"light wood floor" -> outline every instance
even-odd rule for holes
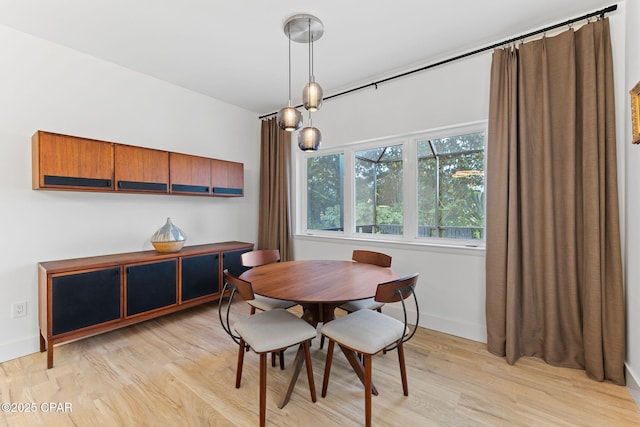
[[[237,347],[222,331],[217,316],[217,303],[56,347],[53,369],[46,370],[46,354],[34,354],[0,364],[0,403],[36,403],[36,413],[0,413],[0,426],[252,426],[258,424],[258,358],[253,352],[246,355],[242,387],[234,389]],[[615,426],[640,425],[640,413],[625,387],[589,380],[582,371],[549,366],[535,359],[523,358],[514,367],[488,353],[483,344],[427,330],[421,329],[405,348],[410,396],[403,397],[396,352],[374,357],[374,381],[380,394],[373,397],[373,424],[385,426]],[[277,368],[268,368],[267,424],[275,426],[358,426],[364,422],[363,388],[340,352],[336,349],[327,398],[320,398],[325,351],[318,348],[318,340],[314,340],[312,354],[318,401],[311,403],[306,376],[302,373],[288,405],[281,410],[277,408],[278,395],[288,377]],[[42,403],[71,404],[71,412],[43,412]],[[287,367],[293,358],[294,349],[287,351]]]

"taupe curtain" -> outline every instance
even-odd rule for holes
[[[536,356],[553,365],[585,369],[590,378],[624,384],[625,316],[621,262],[616,163],[616,147],[612,59],[608,18],[553,37],[522,44],[517,48],[495,50],[492,61],[487,159],[486,315],[489,351],[514,364],[520,356]]]
[[[258,249],[279,249],[282,261],[293,260],[293,252],[290,229],[289,198],[289,177],[291,142],[291,133],[281,130],[277,124],[276,119],[272,118],[261,122],[260,187],[259,204]]]

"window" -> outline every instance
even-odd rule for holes
[[[306,191],[301,192],[299,230],[309,234],[330,234],[336,236],[428,242],[437,239],[441,242],[484,240],[484,166],[485,122],[424,132],[331,148],[331,152],[299,153],[301,182],[306,182]]]
[[[403,162],[402,157],[403,145],[393,145],[355,152],[355,215],[356,233],[403,235],[403,211],[402,194]]]
[[[312,230],[321,230],[340,231],[344,230],[343,207],[343,154],[334,154],[307,158],[307,229]]]
[[[422,237],[436,237],[466,239],[482,239],[484,235],[484,133],[472,133],[463,135],[436,139],[417,141],[418,191],[418,235]]]

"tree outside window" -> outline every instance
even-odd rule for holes
[[[486,124],[478,122],[430,132],[416,133],[343,146],[331,154],[317,153],[301,156],[301,166],[306,167],[306,194],[301,195],[302,203],[306,203],[306,223],[303,217],[300,229],[313,236],[315,231],[334,232],[334,236],[383,239],[385,235],[395,241],[401,240],[426,242],[430,239],[441,239],[484,240],[485,208],[484,153]],[[407,200],[408,195],[416,195]]]
[[[480,132],[437,139],[419,141],[417,146],[418,156],[418,235],[422,237],[436,237],[466,239],[484,239],[484,133]]]
[[[311,230],[321,230],[344,231],[343,206],[343,153],[307,158],[307,228]]]
[[[393,145],[355,152],[355,200],[356,206],[355,219],[356,233],[403,235],[403,164],[402,157],[403,145]]]

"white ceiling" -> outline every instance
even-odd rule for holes
[[[10,27],[261,114],[272,113],[287,103],[288,41],[283,31],[283,24],[290,16],[301,13],[313,14],[324,22],[324,36],[314,44],[314,73],[326,96],[397,73],[418,67],[481,47],[614,4],[615,0],[380,0],[373,1],[357,0],[235,0],[0,0],[0,24]],[[308,74],[308,53],[306,44],[292,43],[292,99],[298,105]]]

